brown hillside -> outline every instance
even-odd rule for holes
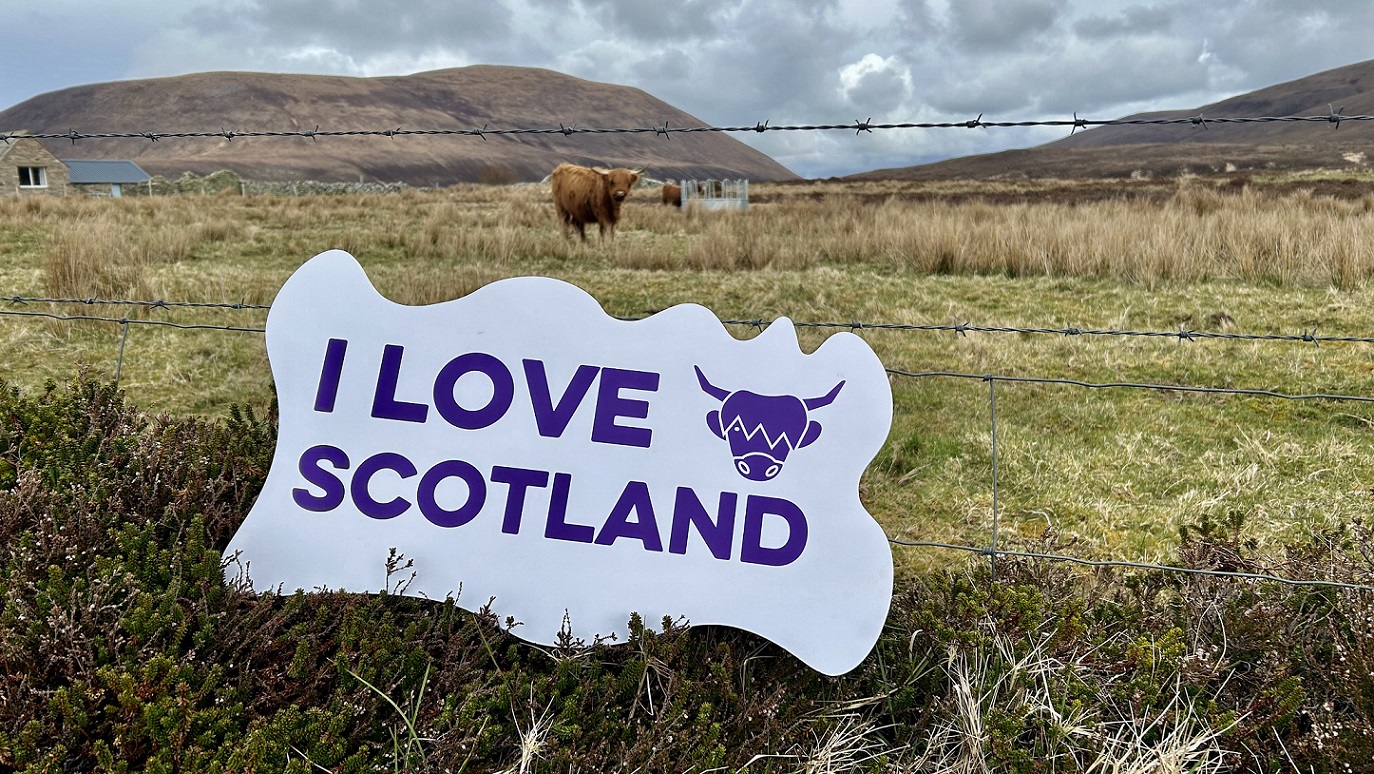
[[[522,128],[704,126],[699,120],[635,88],[587,81],[543,69],[496,66],[474,66],[401,76],[375,78],[223,72],[86,85],[43,94],[0,112],[0,130],[44,134],[75,130],[82,133],[252,131]],[[689,133],[664,137],[653,134],[558,134],[474,137],[458,135],[383,137],[276,138],[96,139],[78,141],[81,158],[132,159],[150,173],[173,177],[189,170],[201,174],[229,168],[250,179],[403,182],[415,185],[442,185],[510,174],[516,180],[539,181],[559,162],[643,167],[654,178],[745,178],[762,181],[795,180],[798,176],[765,155],[722,133]],[[44,142],[60,158],[74,155],[69,140]]]
[[[1165,176],[1189,172],[1199,174],[1324,169],[1370,170],[1374,145],[1374,121],[1307,122],[1238,123],[1240,124],[1105,126],[1077,132],[1061,140],[1031,148],[953,159],[928,165],[873,171],[852,177],[870,179],[964,179]],[[1374,115],[1374,60],[1323,72],[1193,109],[1133,115],[1126,118],[1191,118],[1325,116],[1334,110],[1343,115]]]

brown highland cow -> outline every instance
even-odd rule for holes
[[[662,203],[666,205],[671,205],[677,207],[681,207],[682,203],[681,196],[681,188],[678,184],[665,183],[662,188]]]
[[[622,203],[639,178],[639,171],[623,168],[610,169],[585,167],[562,162],[553,171],[551,177],[553,202],[565,236],[571,239],[571,229],[575,227],[582,240],[586,241],[585,226],[597,222],[602,240],[614,237]]]

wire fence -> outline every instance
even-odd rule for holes
[[[260,131],[247,130],[82,132],[0,133],[0,143],[7,145],[18,139],[68,140],[145,139],[154,142],[170,139],[213,138],[227,140],[254,138],[293,138],[380,137],[392,139],[419,136],[490,137],[532,135],[646,134],[671,139],[672,135],[703,133],[752,133],[814,131],[853,131],[855,135],[888,130],[935,129],[987,129],[1021,127],[1068,127],[1071,134],[1081,129],[1111,126],[1192,126],[1206,131],[1210,125],[1292,123],[1326,124],[1337,130],[1343,122],[1374,121],[1374,115],[1347,115],[1332,105],[1326,114],[1299,116],[1188,116],[1094,120],[1073,115],[1070,119],[1007,121],[985,120],[983,114],[965,121],[876,123],[871,120],[824,124],[780,125],[764,120],[751,125],[675,127],[668,124],[632,127],[585,127],[561,123],[557,127],[384,129]],[[949,371],[910,371],[888,366],[891,377],[910,379],[950,378],[986,381],[991,448],[992,530],[989,545],[975,546],[888,538],[896,546],[970,552],[989,558],[995,578],[998,558],[1036,559],[1095,567],[1111,567],[1374,592],[1374,585],[1290,578],[1268,573],[1242,572],[1115,560],[1093,560],[1059,554],[1010,550],[999,546],[1000,509],[997,446],[997,385],[1021,383],[1053,384],[1092,389],[1127,389],[1268,397],[1281,400],[1374,402],[1374,396],[1325,393],[1291,394],[1271,390],[1125,382],[1090,382],[1063,378],[964,373]],[[1338,343],[1374,344],[1374,337],[1318,335],[1316,329],[1293,334],[1218,332],[1181,328],[1172,332],[1058,327],[983,326],[957,321],[947,324],[899,324],[852,321],[846,322],[793,322],[797,327],[859,331],[947,332],[963,337],[973,334],[1051,335],[1069,337],[1139,337],[1190,342],[1226,340],[1313,344]],[[49,298],[0,295],[0,317],[114,324],[121,327],[115,382],[121,377],[130,326],[159,326],[190,331],[265,333],[265,328],[243,325],[218,325],[136,317],[83,314],[20,308],[37,305],[135,308],[145,313],[185,309],[266,312],[271,306],[261,304],[86,298]],[[761,319],[721,321],[726,325],[762,329],[772,321]]]
[[[1336,401],[1374,403],[1374,395],[1327,393],[1287,393],[1266,389],[1130,382],[1093,382],[1057,377],[1018,376],[950,371],[910,371],[887,365],[887,373],[894,378],[911,379],[949,378],[981,381],[987,383],[992,501],[990,542],[984,546],[888,538],[894,546],[969,552],[988,558],[995,579],[999,557],[1060,562],[1095,568],[1118,568],[1280,583],[1295,586],[1319,586],[1374,593],[1374,585],[1329,580],[1292,578],[1270,573],[1223,570],[1120,560],[1095,560],[1061,554],[1010,550],[999,545],[1001,510],[999,495],[997,390],[999,384],[1048,384],[1090,389],[1124,389],[1240,396],[1254,396],[1293,401]],[[1086,329],[1063,327],[978,326],[963,321],[945,325],[898,324],[859,322],[793,321],[796,327],[857,331],[878,330],[917,333],[951,333],[962,338],[972,334],[1035,334],[1065,336],[1137,337],[1175,340],[1179,343],[1227,340],[1320,345],[1329,342],[1374,344],[1374,338],[1336,335],[1318,336],[1314,330],[1292,335],[1265,333],[1224,333],[1188,330],[1170,331]],[[10,308],[0,308],[0,317],[106,323],[121,326],[115,383],[121,378],[129,327],[136,325],[160,326],[190,331],[264,333],[266,328],[243,325],[219,325],[14,308],[33,305],[135,308],[148,312],[194,309],[262,313],[270,310],[270,305],[236,302],[145,301],[121,299],[27,297],[14,295],[0,298]],[[722,320],[723,325],[761,330],[771,322],[760,318],[747,320]],[[616,318],[628,321],[647,319],[642,316]]]
[[[1327,124],[1337,129],[1344,122],[1374,121],[1374,115],[1346,115],[1330,106],[1327,114],[1275,116],[1208,116],[1201,114],[1179,117],[1096,119],[1080,118],[1075,111],[1072,118],[1006,121],[984,120],[982,112],[976,118],[959,121],[929,122],[873,122],[871,118],[849,122],[820,124],[771,124],[768,119],[751,125],[675,127],[668,124],[631,127],[584,127],[560,122],[557,127],[471,128],[404,128],[329,130],[317,127],[307,130],[249,130],[155,131],[80,132],[73,128],[66,131],[28,134],[0,132],[0,142],[6,143],[23,138],[78,141],[105,139],[144,139],[154,142],[167,139],[217,138],[227,140],[251,138],[301,138],[372,137],[401,138],[415,136],[464,136],[485,139],[489,136],[618,134],[650,134],[666,138],[676,134],[711,133],[750,133],[816,131],[852,131],[858,134],[889,130],[930,129],[972,129],[1034,127],[1068,127],[1072,133],[1080,129],[1110,126],[1194,126],[1206,130],[1209,125],[1288,123],[1308,123]]]

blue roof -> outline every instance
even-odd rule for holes
[[[126,160],[77,160],[61,159],[68,169],[71,184],[126,184],[146,182],[151,177],[133,162]]]

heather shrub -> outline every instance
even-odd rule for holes
[[[402,555],[380,565],[392,594],[247,593],[238,564],[220,554],[262,485],[275,443],[275,411],[238,408],[222,421],[151,416],[128,404],[115,387],[82,379],[28,396],[0,387],[0,770],[32,772],[485,771],[997,771],[1359,771],[1374,755],[1374,595],[1365,590],[1106,567],[1087,572],[1037,558],[1006,558],[900,578],[884,632],[869,658],[849,675],[826,678],[760,638],[732,629],[630,617],[628,643],[564,641],[549,649],[514,638],[520,622],[400,594],[410,578]],[[1242,536],[1243,513],[1220,523],[1204,519],[1181,533],[1175,560],[1187,567],[1369,583],[1372,543],[1364,525],[1315,535],[1272,556]],[[1027,554],[1062,549],[1048,533]]]

